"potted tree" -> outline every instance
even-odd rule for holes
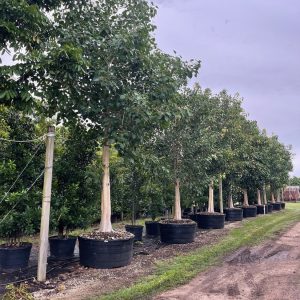
[[[8,214],[2,215],[0,227],[0,237],[5,239],[7,241],[5,243],[0,245],[0,270],[5,270],[10,269],[14,270],[27,267],[32,246],[32,243],[24,242],[21,239],[23,235],[33,233],[32,227],[30,223],[30,212],[27,208],[26,211],[22,212],[18,210],[13,211]],[[14,193],[14,195],[10,196],[10,201],[16,202],[23,196],[18,193]]]
[[[146,221],[145,224],[146,230],[146,234],[149,236],[159,236],[160,234],[159,227],[159,223],[157,220],[158,217],[162,215],[163,207],[163,202],[161,198],[161,189],[160,189],[158,184],[154,183],[147,187],[150,188],[149,192],[148,209],[148,213],[151,217],[151,221]]]
[[[231,184],[229,184],[228,201],[228,207],[224,210],[226,217],[225,215],[225,220],[228,221],[241,221],[243,218],[243,210],[242,208],[234,207],[232,192],[232,188]]]
[[[0,105],[0,137],[11,141],[1,141],[0,156],[0,168],[1,172],[0,183],[0,239],[6,241],[0,245],[0,270],[14,269],[14,270],[27,267],[32,246],[32,244],[24,241],[22,236],[32,234],[38,231],[39,227],[40,212],[38,207],[41,199],[41,181],[37,180],[41,177],[40,167],[43,163],[43,153],[42,140],[39,144],[33,143],[15,143],[10,140],[32,140],[36,139],[34,121],[23,113],[16,110],[12,107]],[[39,189],[35,188],[39,185]]]
[[[268,209],[267,205],[263,204],[262,203],[261,197],[261,193],[260,189],[257,189],[257,206],[256,204],[257,210],[257,214],[266,214],[268,213]]]
[[[142,241],[143,229],[144,225],[138,225],[136,224],[136,220],[137,206],[139,206],[140,191],[141,185],[141,178],[140,178],[137,165],[138,163],[137,159],[131,161],[134,163],[127,162],[129,163],[129,166],[130,173],[128,185],[130,192],[128,196],[130,197],[131,201],[131,224],[129,224],[125,225],[125,230],[134,234],[134,241]]]
[[[213,180],[210,181],[209,187],[208,204],[208,208],[207,212],[202,212],[198,214],[197,215],[197,220],[198,226],[199,228],[210,229],[219,229],[224,228],[225,218],[225,214],[221,213],[218,213],[214,211],[214,195]]]
[[[150,23],[156,12],[154,6],[145,1],[137,5],[131,1],[117,0],[111,5],[105,5],[101,2],[89,0],[80,3],[69,10],[53,14],[54,20],[58,25],[56,29],[61,33],[56,40],[45,44],[39,64],[35,64],[35,58],[25,58],[28,62],[33,61],[33,73],[47,72],[47,76],[43,76],[43,80],[37,81],[36,86],[47,96],[43,98],[48,115],[57,115],[58,122],[62,120],[66,123],[81,123],[97,135],[97,140],[102,152],[102,170],[101,219],[99,229],[89,233],[82,234],[79,239],[80,263],[85,266],[99,268],[121,267],[130,263],[133,253],[133,236],[130,232],[113,230],[111,222],[110,149],[113,145],[121,156],[126,156],[143,141],[146,132],[151,132],[162,125],[166,125],[176,106],[175,94],[198,69],[199,63],[183,62],[180,58],[167,55],[158,50],[152,35],[154,26]]]
[[[243,206],[242,204],[243,212],[243,217],[245,218],[252,217],[256,217],[257,215],[257,207],[254,205],[249,205],[248,196],[248,190],[245,188],[242,189],[243,195]]]
[[[90,174],[89,169],[95,157],[95,150],[96,144],[91,132],[87,132],[84,127],[79,124],[68,128],[62,127],[57,130],[58,137],[56,145],[56,164],[53,181],[52,209],[51,212],[51,228],[57,231],[57,235],[49,237],[50,253],[51,256],[58,259],[64,259],[73,257],[77,236],[71,236],[69,233],[71,229],[80,228],[84,228],[91,224],[95,219],[95,215],[93,208],[95,205],[94,188],[90,189],[92,185],[97,185],[94,179]],[[60,136],[64,136],[65,141],[60,140]],[[85,143],[81,142],[85,139]]]

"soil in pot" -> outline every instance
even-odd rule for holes
[[[285,209],[285,202],[281,202],[281,209]]]
[[[245,218],[252,217],[256,217],[257,215],[257,207],[253,205],[249,205],[251,206],[245,206],[241,207],[243,208],[243,217]]]
[[[273,209],[273,205],[269,203],[267,206],[268,206],[268,213],[272,213]]]
[[[59,236],[52,236],[54,237],[49,237],[50,253],[51,257],[58,259],[64,259],[68,258],[73,257],[74,253],[75,246],[77,238],[78,237],[72,236],[65,237]]]
[[[0,270],[15,270],[23,268],[26,268],[28,265],[32,244],[30,243],[21,243],[17,246],[8,246],[5,244],[0,245]]]
[[[219,229],[224,228],[225,218],[225,214],[217,213],[210,213],[205,212],[201,213],[198,213],[197,216],[197,223],[199,228],[208,229]]]
[[[256,205],[257,209],[257,214],[267,214],[268,213],[267,208],[267,206],[265,205]]]
[[[116,231],[107,233],[94,231],[96,232],[88,234],[84,234],[78,237],[79,242],[80,264],[84,266],[89,267],[100,269],[121,267],[130,264],[133,254],[133,250],[134,234],[124,231]]]
[[[159,222],[155,221],[146,221],[145,224],[146,230],[146,234],[149,236],[158,236],[160,234],[159,227]]]
[[[277,203],[272,203],[273,207],[273,211],[277,211],[281,210],[281,203],[279,202],[275,202]]]
[[[163,220],[159,222],[160,234],[161,242],[165,243],[174,244],[181,244],[190,243],[194,241],[196,229],[196,223],[193,221],[189,219],[185,219],[181,220]]]
[[[134,241],[142,241],[143,227],[142,225],[125,225],[125,229],[126,231],[131,233],[134,234]]]
[[[228,221],[241,221],[243,218],[243,212],[242,208],[227,208],[225,209],[224,210],[225,216],[225,220]]]

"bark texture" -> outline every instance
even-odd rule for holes
[[[271,192],[271,203],[275,203],[275,199],[274,194],[275,193]]]
[[[177,178],[175,182],[175,194],[174,211],[174,219],[177,220],[181,220],[181,212],[180,195],[180,180]]]
[[[222,181],[222,177],[223,176],[219,175],[219,201],[220,213],[221,213],[225,212],[223,210],[223,192]]]
[[[213,180],[211,180],[211,182],[209,186],[209,195],[208,208],[208,212],[213,213],[214,213],[214,201],[213,186]]]
[[[247,189],[243,189],[244,199],[243,205],[245,206],[249,206],[248,198]]]
[[[228,207],[230,208],[234,208],[232,194],[231,190],[228,196]]]
[[[263,200],[265,205],[267,205],[267,202],[266,189],[264,184],[263,189]]]
[[[257,203],[258,205],[262,205],[261,198],[260,190],[258,188],[257,191]]]
[[[111,232],[113,231],[111,223],[111,204],[110,185],[109,164],[109,146],[104,144],[103,149],[103,153],[102,157],[103,169],[102,188],[101,199],[101,214],[100,231],[103,232]]]

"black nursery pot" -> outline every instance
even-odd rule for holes
[[[273,209],[273,204],[268,203],[270,204],[267,205],[268,209],[268,213],[272,213]]]
[[[156,221],[147,221],[145,222],[146,230],[146,234],[150,236],[158,236],[160,234],[159,227],[159,223]]]
[[[72,236],[70,236],[67,238],[56,236],[52,236],[54,237],[49,237],[50,251],[50,255],[55,258],[60,259],[64,259],[73,257],[74,253],[75,246],[77,238],[78,237]]]
[[[285,202],[281,202],[281,209],[285,209]]]
[[[181,244],[190,243],[194,241],[196,229],[196,223],[192,221],[189,222],[191,223],[159,223],[160,232],[160,236],[161,242],[165,243],[174,244]]]
[[[189,214],[189,218],[194,221],[197,222],[197,214]]]
[[[199,228],[208,229],[220,229],[224,228],[225,218],[225,214],[215,213],[201,213],[197,214],[197,223]]]
[[[134,234],[135,238],[134,236],[134,241],[142,241],[143,227],[142,225],[125,225],[125,229],[126,231],[131,233]]]
[[[5,245],[0,245],[0,270],[15,270],[27,267],[28,265],[32,244],[30,243],[22,243],[21,246],[17,247],[5,247]]]
[[[257,207],[255,206],[244,206],[243,209],[243,217],[245,218],[252,217],[256,217],[257,215]]]
[[[276,203],[272,203],[273,207],[273,211],[277,211],[281,210],[281,203],[277,202]]]
[[[268,209],[266,205],[256,205],[257,209],[257,214],[266,214],[268,213]]]
[[[123,240],[111,240],[107,241],[78,237],[79,242],[80,260],[80,264],[87,267],[95,268],[100,269],[109,268],[115,268],[125,266],[131,263],[133,252],[133,246],[134,238],[127,239]]]
[[[225,220],[228,221],[241,221],[243,218],[243,209],[241,208],[227,208],[225,209],[224,210],[225,216]]]

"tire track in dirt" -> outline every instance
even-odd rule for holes
[[[183,299],[188,300],[223,300],[221,299],[240,300],[258,299],[267,300],[295,300],[300,299],[300,223],[297,223],[285,233],[269,241],[258,246],[243,248],[237,251],[225,259],[224,263],[221,266],[212,268],[201,274],[189,283],[183,286],[154,297],[155,300],[179,300]]]

